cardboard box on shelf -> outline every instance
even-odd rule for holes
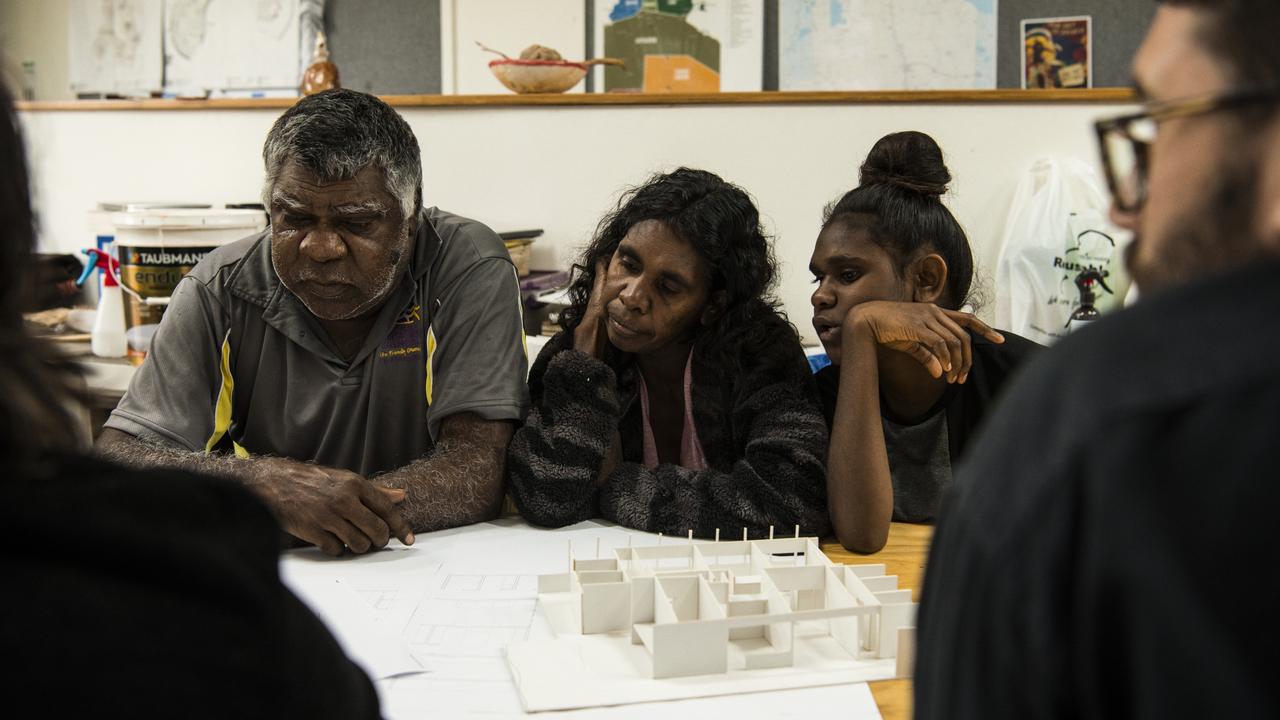
[[[530,259],[532,240],[515,240],[505,242],[506,247],[512,261],[516,268],[518,276],[525,277],[530,274]]]
[[[503,241],[519,276],[524,277],[530,274],[530,262],[531,246],[534,240],[543,234],[542,229],[531,229],[502,232],[497,234]]]

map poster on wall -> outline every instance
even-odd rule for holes
[[[998,0],[787,0],[779,3],[779,82],[781,90],[910,90],[995,88]]]
[[[608,66],[596,69],[596,87],[608,92],[681,93],[756,91],[762,90],[763,63],[764,0],[593,0],[595,4],[595,55],[623,59],[626,68]]]
[[[1092,88],[1093,76],[1091,62],[1091,18],[1087,16],[1022,20],[1021,25],[1024,51],[1022,57],[1022,89],[1071,88]]]

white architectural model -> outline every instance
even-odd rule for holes
[[[570,572],[539,576],[539,597],[558,639],[541,643],[543,658],[529,647],[508,649],[508,660],[529,711],[738,692],[744,684],[726,685],[713,676],[735,675],[738,679],[768,680],[765,686],[747,683],[749,689],[772,689],[852,681],[828,670],[875,664],[881,677],[909,676],[914,646],[915,607],[909,590],[897,588],[897,576],[884,576],[885,565],[845,565],[833,563],[821,552],[816,538],[799,537],[752,541],[682,543],[616,549],[613,558],[570,559]],[[588,644],[593,636],[613,637],[614,654],[630,652],[629,661],[616,664],[647,683],[657,694],[641,691],[611,700],[570,699],[572,685],[608,683],[603,650]],[[573,655],[581,657],[594,648],[599,658],[581,663],[581,676],[550,685],[564,685],[563,700],[552,697],[546,665],[553,664],[560,675],[575,671],[545,656],[551,642],[577,642]],[[695,684],[680,682],[681,691],[671,695],[658,680],[710,675],[704,691],[689,691]],[[647,663],[621,645],[620,636],[643,648]],[[897,663],[887,668],[883,660],[897,656]],[[769,673],[777,668],[791,668],[795,672]]]

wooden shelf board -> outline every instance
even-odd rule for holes
[[[750,92],[690,94],[651,94],[625,93],[498,95],[387,95],[382,98],[394,107],[439,107],[443,108],[568,106],[573,107],[791,104],[797,105],[850,104],[965,104],[1126,103],[1136,102],[1136,94],[1126,87],[1073,90],[1029,90],[1007,89],[985,90],[793,92]],[[31,112],[50,111],[216,110],[283,109],[292,105],[297,98],[263,98],[259,99],[149,99],[125,100],[21,101],[15,103],[18,110]]]

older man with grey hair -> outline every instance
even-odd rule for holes
[[[176,466],[236,479],[253,489],[271,506],[285,531],[332,554],[381,548],[394,536],[410,544],[414,533],[491,519],[500,509],[506,444],[527,407],[526,359],[517,274],[499,237],[482,224],[422,205],[419,145],[407,124],[393,109],[371,95],[339,89],[302,99],[276,121],[265,142],[265,199],[272,219],[269,229],[211,253],[178,284],[147,358],[97,441],[98,452],[132,466]]]

